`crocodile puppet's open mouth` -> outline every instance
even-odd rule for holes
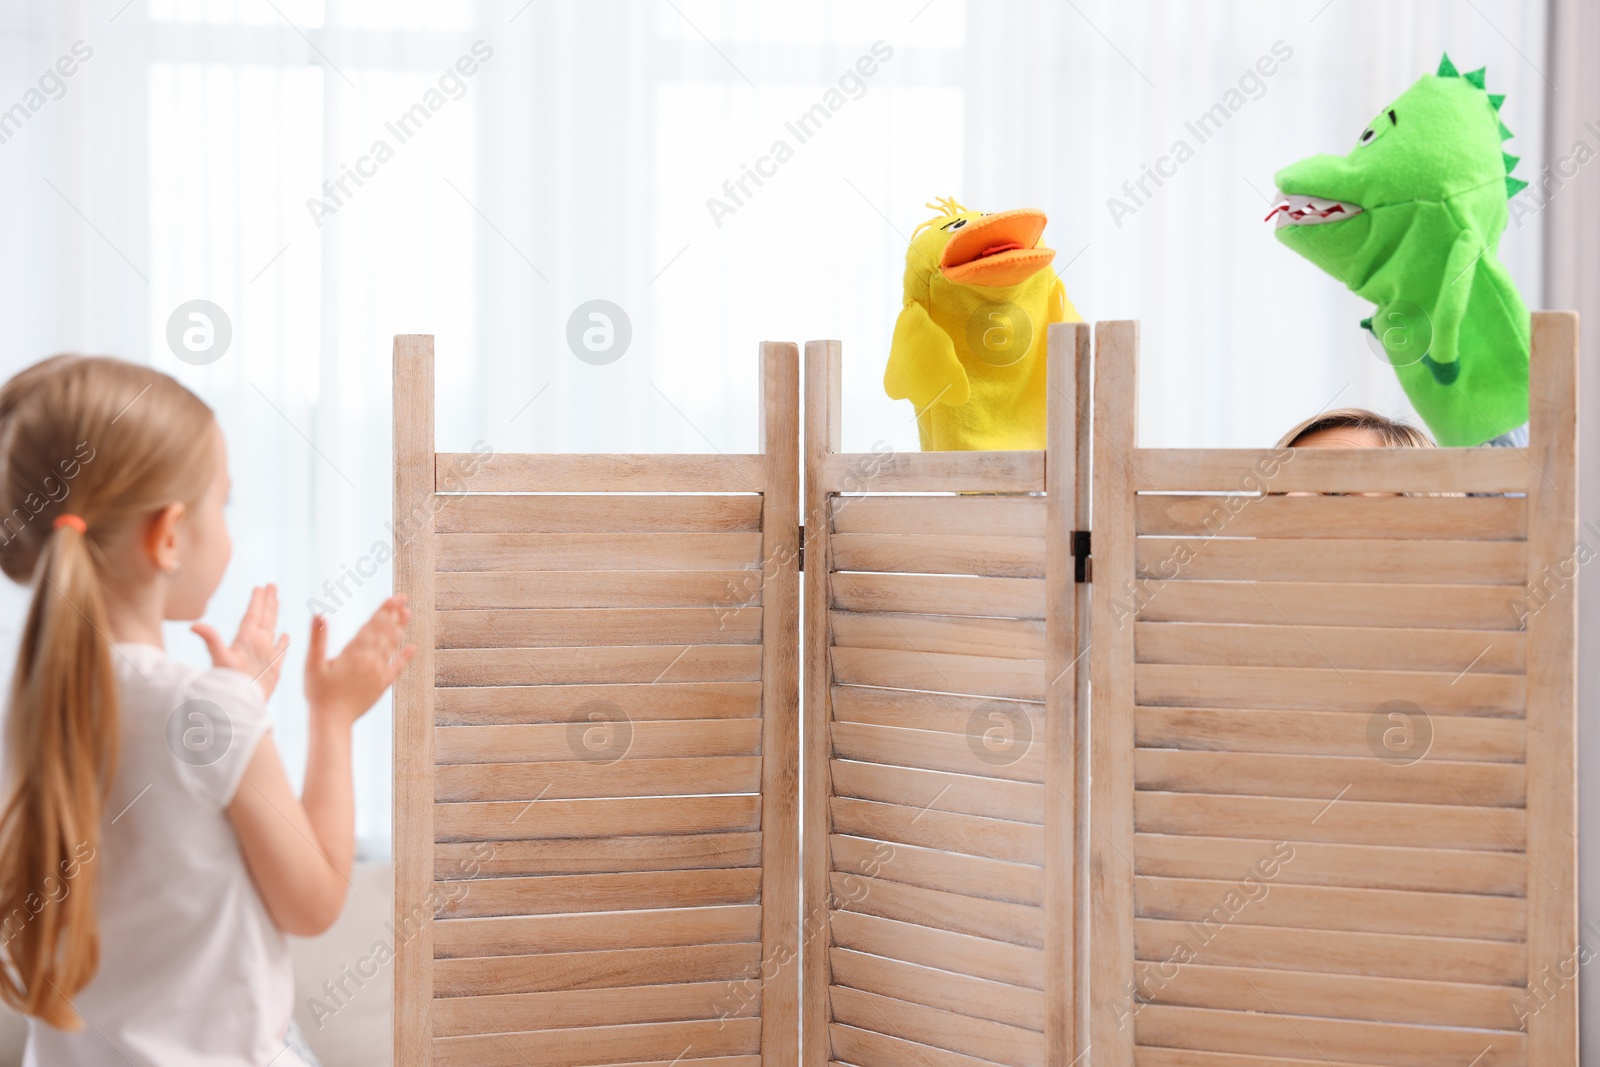
[[[984,216],[957,230],[945,246],[939,266],[948,279],[959,284],[998,287],[1015,285],[1052,263],[1055,254],[1053,250],[1037,246],[1047,219],[1042,212],[1029,209],[1018,209]]]
[[[1276,219],[1275,227],[1316,225],[1340,221],[1361,213],[1363,209],[1358,204],[1295,194],[1280,193],[1272,210],[1266,217],[1267,221]]]

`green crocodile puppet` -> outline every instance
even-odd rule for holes
[[[1445,55],[1435,76],[1425,76],[1382,111],[1364,130],[1348,156],[1314,155],[1277,173],[1279,195],[1272,214],[1279,240],[1378,306],[1361,325],[1377,337],[1414,406],[1443,446],[1518,443],[1528,416],[1529,314],[1496,250],[1508,218],[1507,199],[1527,184],[1509,175],[1518,159],[1502,151],[1501,142],[1512,136],[1498,116],[1504,96],[1487,94],[1483,69],[1460,75]]]

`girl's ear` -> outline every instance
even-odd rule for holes
[[[178,531],[186,512],[186,505],[182,502],[174,502],[163,508],[154,515],[147,525],[144,548],[151,565],[163,574],[174,574],[180,565],[178,549]]]

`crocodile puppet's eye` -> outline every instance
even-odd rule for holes
[[[1359,138],[1359,144],[1364,145],[1370,144],[1388,130],[1397,126],[1397,115],[1394,109],[1390,109],[1364,129]]]

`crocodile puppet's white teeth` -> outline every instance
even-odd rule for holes
[[[1266,218],[1270,220],[1275,219],[1276,227],[1319,224],[1342,220],[1362,212],[1360,205],[1340,201],[1300,195],[1279,194],[1274,207]]]

